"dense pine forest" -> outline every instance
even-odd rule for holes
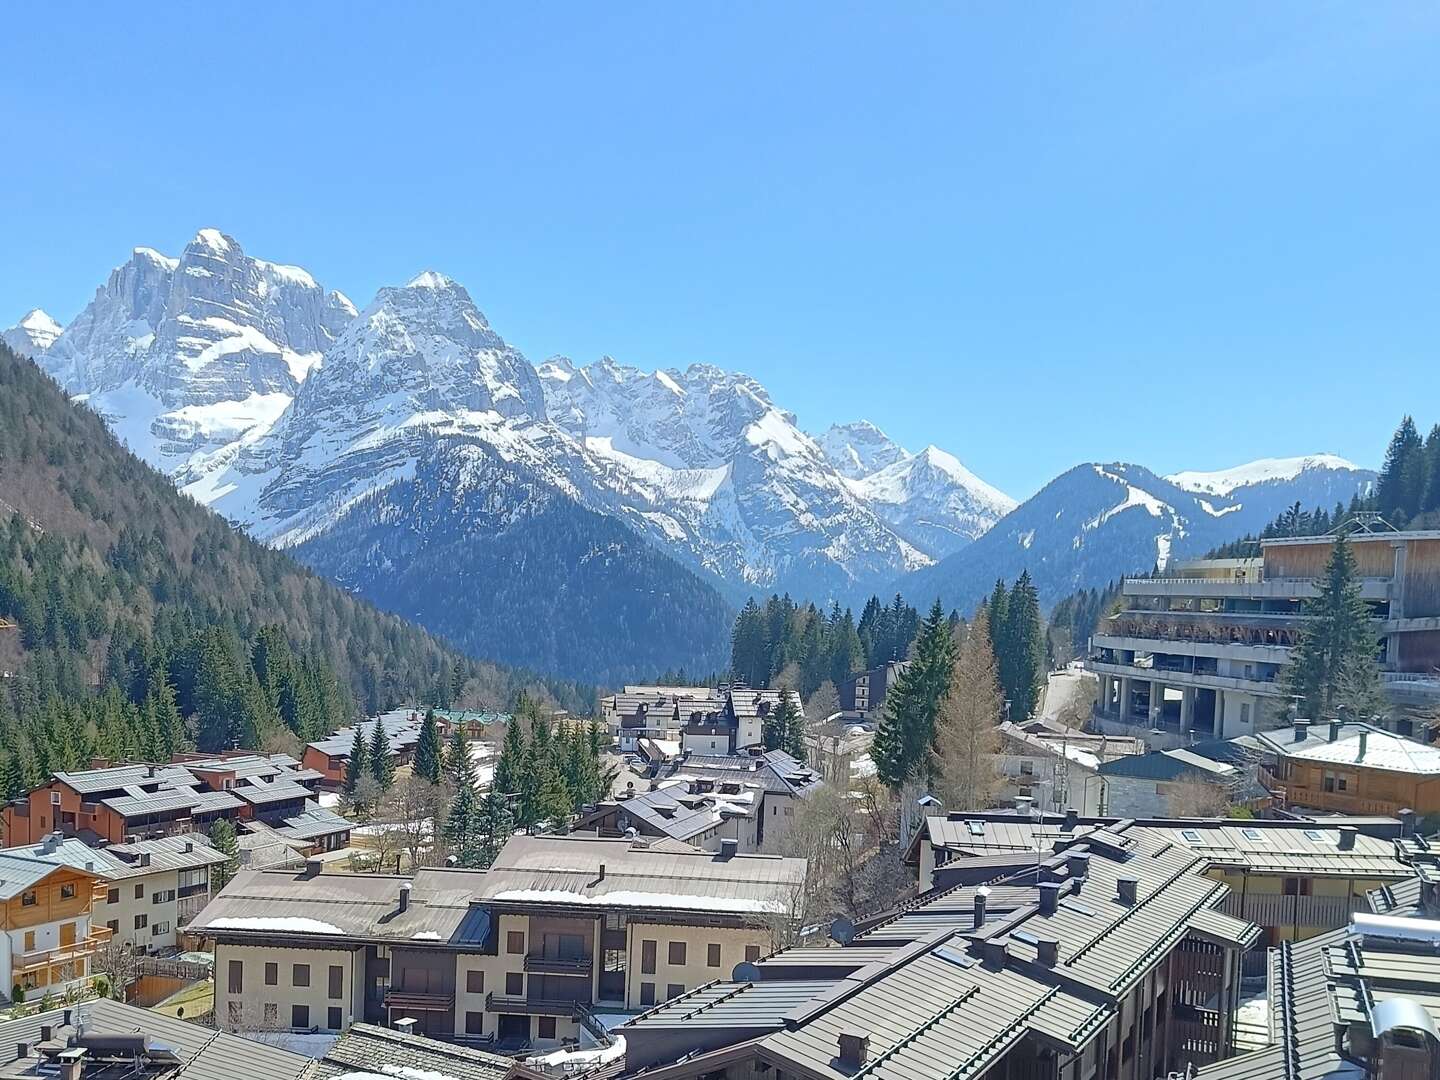
[[[99,756],[158,756],[192,745],[208,751],[238,745],[284,745],[327,731],[358,711],[371,713],[401,704],[508,706],[522,689],[568,708],[589,711],[594,692],[577,684],[539,678],[462,656],[438,639],[343,592],[279,552],[265,548],[192,501],[122,447],[95,413],[73,404],[37,366],[0,346],[0,674],[0,785],[9,793],[22,781]]]

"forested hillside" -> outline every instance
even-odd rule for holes
[[[573,683],[533,678],[493,664],[466,659],[439,639],[357,600],[280,553],[256,543],[176,491],[169,480],[125,451],[94,412],[74,404],[33,364],[0,345],[0,673],[0,733],[9,752],[0,761],[8,778],[84,762],[92,754],[155,753],[194,743],[207,750],[248,742],[310,737],[359,710],[372,712],[404,703],[454,702],[506,706],[522,687],[572,708],[588,708],[592,692]]]

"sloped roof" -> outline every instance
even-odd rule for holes
[[[364,1023],[356,1023],[344,1032],[308,1075],[307,1080],[330,1080],[363,1071],[368,1074],[433,1077],[437,1080],[502,1080],[514,1070],[514,1063],[511,1059],[454,1044]]]

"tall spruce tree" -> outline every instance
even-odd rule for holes
[[[774,748],[782,749],[798,761],[803,762],[807,759],[804,739],[805,731],[804,719],[796,698],[796,692],[787,690],[781,692],[779,701],[773,713],[773,725],[776,744]]]
[[[444,749],[435,714],[433,709],[427,709],[417,741],[413,764],[414,773],[432,784],[438,784],[442,778]]]
[[[1376,485],[1376,501],[1379,512],[1394,525],[1401,527],[1418,512],[1425,482],[1424,446],[1412,418],[1406,415],[1392,437]]]
[[[1383,706],[1377,659],[1377,637],[1368,605],[1362,598],[1354,555],[1348,540],[1341,536],[1335,540],[1317,596],[1305,605],[1306,619],[1285,674],[1290,693],[1297,698],[1300,715],[1314,719],[1334,717],[1341,705],[1367,716]]]
[[[448,769],[454,789],[449,812],[442,833],[447,846],[459,866],[470,868],[481,866],[485,850],[482,826],[477,772],[466,747],[462,742]]]
[[[212,866],[210,873],[210,887],[213,894],[221,890],[236,873],[239,865],[238,855],[239,851],[237,834],[234,826],[228,819],[218,818],[212,825],[208,834],[211,846],[218,852],[226,856],[226,861]]]
[[[343,782],[343,792],[348,796],[354,797],[361,777],[369,774],[369,745],[365,739],[361,727],[357,724],[354,730],[351,750],[347,762]]]
[[[887,691],[885,709],[872,748],[879,779],[896,791],[911,779],[922,778],[928,783],[933,779],[932,751],[937,714],[949,686],[954,658],[954,645],[945,611],[937,599],[919,631],[910,664],[902,671],[893,688]]]
[[[1009,716],[1013,721],[1022,722],[1028,719],[1035,709],[1046,672],[1046,655],[1044,629],[1040,611],[1037,591],[1026,569],[1016,581],[1009,594],[1005,608],[1007,626],[1003,638],[1006,655],[997,657],[1002,683],[1002,689],[1010,703]]]
[[[369,771],[382,791],[388,791],[393,784],[395,773],[395,765],[392,755],[387,731],[381,718],[376,719],[368,756]]]

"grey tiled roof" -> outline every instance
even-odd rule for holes
[[[396,1075],[423,1075],[440,1080],[502,1080],[511,1070],[513,1063],[510,1059],[481,1051],[363,1023],[357,1023],[344,1032],[316,1066],[307,1080],[328,1080],[357,1073]]]

